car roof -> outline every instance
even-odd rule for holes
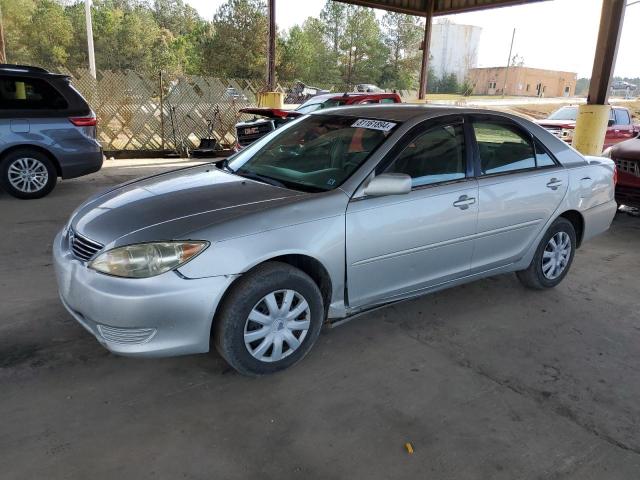
[[[39,78],[68,78],[68,75],[60,74],[51,72],[43,68],[35,66],[14,64],[0,64],[0,74],[14,76],[27,76]]]
[[[342,107],[318,110],[310,114],[317,115],[327,114],[356,117],[375,118],[400,122],[404,122],[415,118],[422,117],[427,118],[451,114],[472,113],[493,113],[505,115],[501,112],[497,112],[484,109],[473,109],[458,107],[446,106],[405,104],[369,104],[365,105],[343,106]]]

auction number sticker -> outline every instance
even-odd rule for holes
[[[378,130],[386,132],[390,131],[394,127],[396,126],[396,123],[379,120],[365,119],[359,119],[351,126],[357,128],[364,128]]]

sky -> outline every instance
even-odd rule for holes
[[[492,9],[485,11],[447,16],[453,23],[482,26],[478,63],[479,67],[502,66],[506,64],[512,32],[516,29],[513,53],[523,57],[526,66],[540,68],[577,72],[579,77],[590,77],[602,5],[602,0],[553,0],[527,5]],[[615,71],[615,76],[640,77],[640,54],[640,3],[628,7],[626,12]],[[302,22],[309,16],[317,17],[326,0],[276,0],[276,18],[279,29],[287,29]],[[218,7],[227,0],[185,0],[209,21]],[[378,10],[377,14],[380,19],[384,13]]]

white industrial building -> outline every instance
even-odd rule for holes
[[[478,52],[481,31],[481,27],[456,24],[447,19],[443,19],[439,22],[433,24],[430,49],[430,67],[437,77],[440,77],[454,73],[460,83],[465,80],[468,70],[477,66]]]

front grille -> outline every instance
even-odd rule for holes
[[[273,121],[269,120],[270,121],[258,122],[254,124],[249,123],[245,124],[240,124],[236,126],[236,134],[239,145],[246,146],[250,144],[274,130],[275,130],[275,125]]]
[[[105,340],[113,343],[126,344],[142,344],[147,342],[153,338],[157,331],[155,328],[120,328],[103,325],[98,325],[98,329],[100,334]]]
[[[635,176],[640,177],[640,162],[635,161],[631,160],[620,159],[616,159],[615,162],[617,167],[619,171],[627,173]]]
[[[97,252],[98,252],[105,246],[101,244],[85,237],[70,229],[69,232],[69,243],[74,256],[80,260],[87,261],[93,258]]]

